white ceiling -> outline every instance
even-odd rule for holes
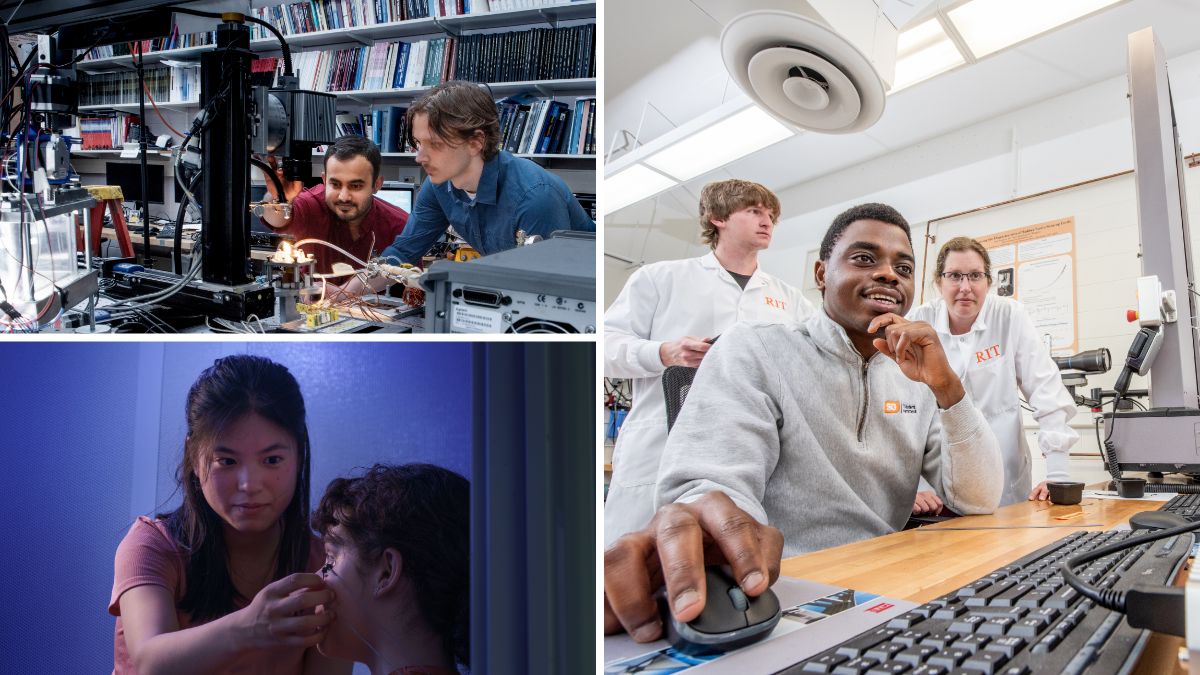
[[[801,134],[699,178],[679,188],[605,217],[606,249],[642,262],[682,256],[697,241],[695,220],[696,196],[705,182],[734,176],[763,183],[777,193],[991,118],[1124,74],[1127,34],[1152,25],[1169,58],[1200,50],[1200,3],[1193,0],[1130,0],[957,70],[942,75],[889,96],[883,116],[869,131],[848,135]],[[604,147],[617,158],[633,133],[645,143],[740,93],[725,72],[719,53],[720,24],[690,0],[605,0],[603,7],[605,31],[604,60]],[[652,239],[645,237],[646,226],[656,230]],[[785,213],[796,215],[785,199]]]

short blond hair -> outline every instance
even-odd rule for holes
[[[945,269],[945,263],[949,253],[954,252],[966,252],[973,251],[980,256],[984,264],[984,273],[989,285],[991,284],[991,274],[992,270],[990,257],[986,248],[978,241],[969,237],[960,236],[947,241],[940,250],[936,259],[934,280],[935,284],[940,281]]]
[[[730,179],[706,184],[703,188],[700,197],[699,210],[702,241],[715,250],[719,237],[719,229],[713,224],[713,220],[726,221],[733,212],[760,205],[770,211],[772,222],[777,224],[781,211],[780,202],[773,192],[761,184],[738,179]]]

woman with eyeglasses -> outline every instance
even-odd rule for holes
[[[1022,397],[1027,402],[1039,427],[1038,446],[1046,461],[1048,481],[1068,481],[1068,451],[1080,438],[1067,424],[1078,412],[1043,339],[1018,301],[991,293],[991,262],[986,249],[977,240],[959,236],[945,243],[937,256],[934,280],[941,296],[910,311],[908,318],[929,322],[938,333],[950,362],[975,403],[988,420],[1001,448],[1005,469],[1002,505],[1050,498],[1045,481],[1032,486],[1030,453],[1022,427]],[[913,507],[913,514],[937,512],[943,503],[923,479]]]

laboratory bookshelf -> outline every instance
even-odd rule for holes
[[[596,1],[546,0],[313,0],[258,8],[252,11],[284,32],[292,52],[293,69],[302,87],[337,95],[339,130],[354,129],[380,143],[386,163],[414,164],[414,154],[400,128],[406,106],[436,84],[449,79],[466,79],[487,87],[498,105],[504,148],[544,164],[552,171],[585,172],[594,193],[597,109],[596,88]],[[199,110],[199,54],[212,48],[213,33],[183,34],[176,30],[161,39],[92,49],[81,62],[80,113],[95,128],[107,115],[119,120],[138,109],[138,86],[134,58],[142,60],[149,97],[145,110],[152,132],[159,133],[154,104],[182,129]],[[263,62],[270,62],[269,76],[278,76],[283,67],[278,41],[260,26],[251,24],[256,78],[262,83]],[[100,157],[118,152],[93,145],[79,157]]]

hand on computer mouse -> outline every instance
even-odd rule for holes
[[[667,609],[665,598],[660,598],[663,622],[666,630],[666,639],[681,653],[699,655],[724,652],[743,647],[766,638],[778,623],[782,615],[779,600],[769,588],[757,597],[746,594],[723,566],[711,565],[705,568],[706,595],[704,609],[697,618],[687,622],[678,621]]]
[[[659,510],[646,528],[623,536],[605,551],[604,571],[605,633],[610,634],[624,629],[638,642],[648,642],[663,636],[663,625],[654,596],[655,591],[665,583],[670,609],[678,621],[689,622],[699,616],[704,607],[706,591],[705,565],[728,564],[741,589],[750,597],[762,595],[778,577],[783,547],[783,536],[778,529],[759,523],[722,492],[711,492],[690,503],[667,504]]]

